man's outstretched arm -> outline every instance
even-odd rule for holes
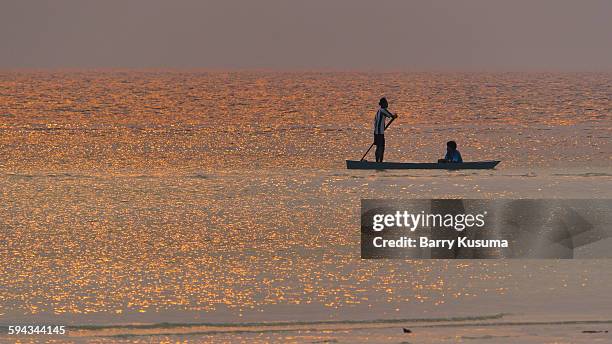
[[[398,117],[397,115],[392,113],[388,110],[386,109],[382,109],[382,114],[386,117],[390,118],[394,118],[394,119]]]

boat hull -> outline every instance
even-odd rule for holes
[[[452,163],[411,163],[389,162],[385,162],[379,163],[375,162],[346,160],[347,165],[347,169],[373,169],[377,170],[396,169],[443,169],[448,170],[471,169],[492,169],[501,161],[484,161],[474,162]]]

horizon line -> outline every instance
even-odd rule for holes
[[[239,73],[243,72],[291,74],[292,73],[329,73],[398,74],[402,73],[459,74],[571,74],[611,74],[612,70],[600,69],[548,69],[526,68],[482,68],[480,69],[452,68],[335,68],[232,68],[190,67],[116,67],[102,66],[98,67],[88,66],[80,66],[77,67],[0,67],[0,73],[9,73],[13,72],[24,73],[49,72],[154,72],[181,73],[193,72],[212,73]]]

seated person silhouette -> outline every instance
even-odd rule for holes
[[[444,158],[445,159],[440,159],[439,158],[438,163],[461,163],[463,162],[462,157],[460,153],[457,149],[457,145],[455,141],[448,141],[446,145],[447,147],[447,152]]]

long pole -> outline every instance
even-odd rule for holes
[[[372,144],[368,149],[360,160],[361,161],[363,161],[371,149],[374,145],[374,143],[372,143]],[[384,129],[386,130],[391,124],[395,119],[396,118],[392,118],[386,125]]]

